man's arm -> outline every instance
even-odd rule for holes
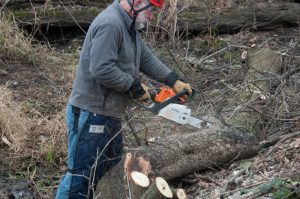
[[[171,87],[173,87],[177,79],[179,78],[178,75],[169,68],[158,59],[150,50],[145,44],[146,43],[142,42],[141,55],[141,61],[140,68],[143,73],[156,80],[162,82]]]
[[[92,32],[90,58],[90,67],[89,69],[92,76],[94,78],[105,87],[113,89],[118,92],[124,92],[128,91],[132,84],[134,80],[132,76],[120,70],[115,64],[118,58],[118,52],[122,36],[119,25],[114,23],[110,20],[106,20],[97,26],[95,26]]]
[[[152,78],[156,80],[164,83],[168,86],[173,87],[174,89],[177,93],[184,89],[186,89],[191,96],[192,92],[192,88],[189,84],[179,80],[179,76],[174,72],[173,72],[155,56],[153,54],[146,45],[142,42],[142,46],[141,67],[141,71]]]

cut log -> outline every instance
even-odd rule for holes
[[[96,193],[96,198],[100,198],[119,199],[126,199],[128,195],[129,192],[127,186],[126,188],[127,183],[124,179],[124,175],[123,164],[119,163],[108,172],[102,177],[100,182],[98,183]]]
[[[152,171],[154,175],[163,177],[166,180],[177,178],[194,172],[199,172],[208,169],[213,169],[234,160],[251,157],[257,154],[260,149],[257,139],[253,134],[242,131],[238,129],[231,129],[223,130],[213,125],[212,127],[192,133],[181,135],[172,135],[154,142],[148,144],[148,146],[143,146],[130,150],[134,153],[138,152],[148,159],[151,164]],[[115,184],[113,185],[121,187],[124,185],[116,185],[120,182],[113,183],[102,179],[99,184],[99,190],[103,191],[103,187],[107,187],[106,183]],[[128,191],[124,190],[124,197],[109,197],[113,199],[126,198],[125,196]],[[121,164],[120,169],[124,166],[125,156],[123,161],[118,164]]]
[[[150,162],[143,157],[143,155],[142,155],[137,152],[135,153],[127,153],[125,157],[124,166],[124,172],[130,180],[132,175],[132,172],[136,171],[141,173],[145,175],[146,176],[148,176],[151,171],[151,167]]]
[[[187,199],[187,196],[184,190],[185,189],[176,189],[176,193],[173,195],[177,196],[174,198],[181,199]]]
[[[142,198],[142,197],[149,186],[150,185],[150,181],[148,177],[142,173],[140,172],[134,171],[131,173],[131,177],[132,181],[130,179],[130,188],[131,198],[134,199],[138,199]]]
[[[159,192],[155,183],[152,183],[149,187],[144,194],[141,199],[164,199],[164,195],[163,197],[160,192]]]
[[[194,7],[179,14],[178,16],[177,25],[180,31],[187,31],[194,33],[201,33],[206,32],[209,30],[218,33],[226,33],[237,32],[244,29],[257,30],[269,30],[277,28],[295,26],[299,26],[300,12],[300,3],[259,3],[248,7],[224,9],[225,10],[208,13],[208,9]],[[16,18],[20,26],[32,26],[59,27],[78,27],[79,24],[82,28],[88,28],[93,19],[94,19],[103,8],[97,7],[61,7],[57,8],[50,6],[49,8],[45,7],[37,7],[32,10],[14,10],[13,13]]]
[[[255,85],[257,87],[264,91],[268,92],[275,86],[271,77],[270,80],[269,80],[265,78],[269,76],[274,77],[277,75],[280,75],[280,71],[281,71],[284,63],[283,62],[283,55],[281,54],[266,48],[251,48],[248,53],[247,62],[249,68],[247,76],[245,81]]]
[[[166,181],[161,177],[156,177],[155,182],[156,186],[158,190],[164,197],[169,198],[173,198],[173,191],[172,193],[171,189]]]
[[[143,199],[152,199],[169,198],[173,198],[173,193],[168,183],[161,177],[156,177],[155,179],[155,183],[152,183],[151,185],[145,193],[142,198]]]
[[[148,177],[149,172],[150,174],[151,168],[149,161],[145,160],[143,156],[137,153],[127,153],[125,157],[124,166],[124,172],[127,177],[129,183],[129,187],[128,187],[130,195],[130,198],[135,199],[140,199],[144,194],[150,184],[150,180]]]
[[[131,174],[131,178],[135,184],[139,186],[140,187],[144,187],[144,188],[149,186],[150,185],[150,181],[148,177],[142,173],[135,171],[134,170]]]

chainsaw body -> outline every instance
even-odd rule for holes
[[[184,90],[176,94],[175,93],[171,88],[162,87],[158,93],[152,94],[151,93],[151,97],[153,101],[153,103],[148,106],[146,106],[142,105],[145,110],[152,112],[160,116],[173,121],[180,124],[184,125],[187,124],[197,128],[202,128],[207,125],[207,122],[192,116],[191,113],[191,109],[185,105],[182,104],[187,102],[184,98],[183,96],[188,94],[189,93],[185,90]],[[193,90],[193,94],[189,97],[188,101],[192,100],[194,98],[195,94],[195,90]]]

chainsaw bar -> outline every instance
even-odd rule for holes
[[[200,119],[193,116],[190,116],[188,120],[188,123],[187,124],[194,127],[199,129],[203,128],[207,126],[210,126],[211,124],[205,121]]]
[[[158,112],[158,116],[160,116],[173,121],[180,124],[185,125],[187,124],[196,128],[201,129],[207,126],[210,126],[211,124],[205,121],[200,119],[193,116],[191,116],[191,109],[188,107],[184,105],[171,103]]]

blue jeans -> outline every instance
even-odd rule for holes
[[[123,145],[121,130],[121,120],[117,118],[109,117],[91,113],[68,104],[66,112],[66,119],[68,138],[68,157],[67,164],[68,170],[62,178],[56,195],[56,199],[74,199],[93,198],[93,193],[96,187],[98,180],[109,170],[121,160]]]

